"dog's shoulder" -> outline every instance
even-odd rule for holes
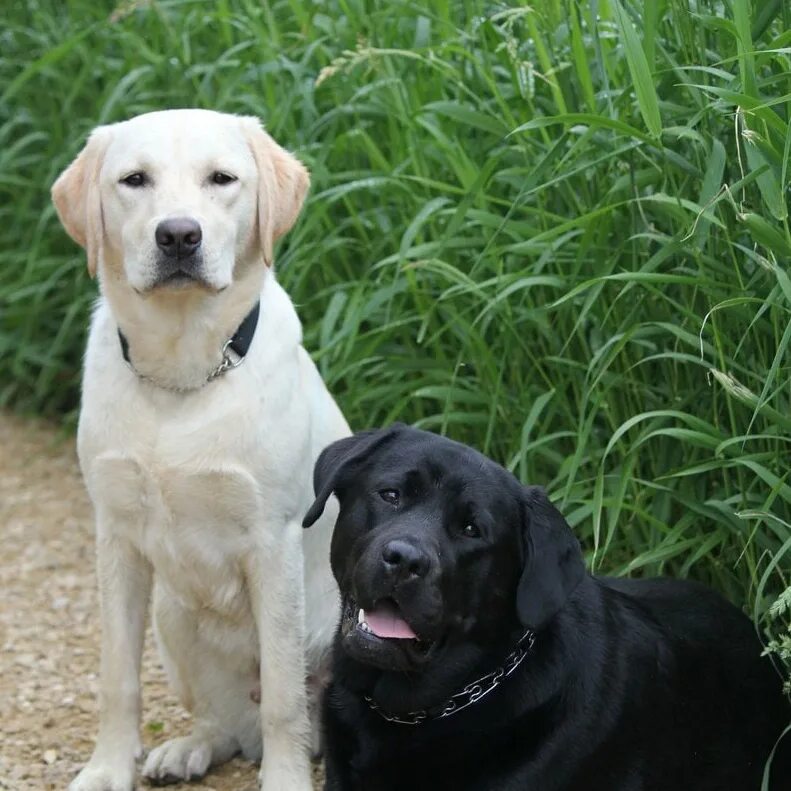
[[[712,628],[742,631],[750,628],[750,621],[741,611],[719,594],[706,586],[691,580],[679,580],[666,578],[638,579],[597,577],[598,584],[608,598],[616,597],[631,604],[635,609],[653,617],[659,624],[677,634],[709,632]]]
[[[757,698],[770,699],[772,695],[780,693],[780,684],[768,659],[760,657],[763,649],[758,631],[749,617],[718,593],[697,582],[658,578],[649,580],[598,579],[605,602],[617,600],[627,607],[629,615],[622,628],[621,639],[629,639],[629,635],[638,634],[645,623],[650,623],[652,632],[659,636],[657,646],[687,678],[684,682],[690,690],[702,686],[698,674],[702,674],[712,683],[718,683],[734,690],[751,688]],[[739,695],[740,699],[751,695]]]

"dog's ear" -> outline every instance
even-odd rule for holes
[[[525,627],[535,630],[539,629],[558,613],[584,576],[586,572],[580,545],[564,518],[552,504],[541,487],[525,487],[523,510],[524,564],[517,590],[516,608],[519,619]]]
[[[321,452],[315,466],[313,477],[315,500],[303,519],[303,527],[308,528],[317,521],[323,512],[328,498],[342,486],[344,480],[361,463],[370,457],[371,453],[392,439],[406,427],[402,424],[398,423],[384,429],[366,430],[332,443]]]
[[[104,231],[99,180],[99,175],[111,134],[108,127],[98,127],[91,134],[84,148],[76,158],[60,175],[52,186],[51,195],[59,217],[65,229],[74,241],[86,249],[88,270],[91,277],[95,276],[102,253]]]
[[[264,130],[258,118],[244,116],[241,120],[247,140],[255,160],[258,172],[257,216],[259,239],[265,262],[271,267],[273,260],[273,243],[292,227],[301,209],[310,184],[309,172],[301,162],[278,144]]]

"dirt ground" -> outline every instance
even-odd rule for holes
[[[73,440],[46,423],[26,421],[0,413],[0,788],[4,791],[40,791],[64,788],[91,754],[97,723],[96,700],[99,659],[98,609],[94,567],[94,546],[91,509],[79,473]],[[189,730],[189,717],[169,691],[149,631],[143,662],[143,738],[146,749]],[[253,791],[256,787],[256,768],[239,758],[210,773],[203,782],[174,785],[169,788],[196,791]],[[316,787],[321,787],[317,770]]]

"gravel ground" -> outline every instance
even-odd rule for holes
[[[73,440],[60,435],[55,427],[39,422],[26,421],[0,413],[0,790],[15,791],[63,789],[91,754],[97,722],[96,700],[99,659],[98,607],[94,568],[94,547],[91,509],[79,474]],[[146,749],[189,730],[189,717],[169,690],[149,632],[143,662],[143,737]],[[254,791],[257,768],[239,758],[208,774],[204,782],[169,786],[196,791]],[[321,787],[317,771],[316,788]]]

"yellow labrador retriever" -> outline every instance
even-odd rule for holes
[[[349,432],[346,423],[302,345],[299,318],[272,271],[273,242],[293,226],[310,183],[306,168],[265,133],[257,119],[197,110],[177,110],[147,114],[95,130],[81,153],[53,185],[53,200],[66,231],[86,250],[90,272],[98,274],[101,295],[93,316],[86,355],[78,441],[79,460],[95,508],[102,631],[99,732],[93,756],[69,787],[73,791],[130,791],[135,786],[135,760],[140,754],[140,664],[147,608],[152,588],[155,633],[172,685],[195,719],[191,735],[164,743],[148,755],[142,774],[156,783],[195,778],[239,752],[255,760],[266,746],[260,775],[263,791],[305,791],[310,788],[308,745],[311,737],[306,676],[320,682],[337,617],[338,595],[328,564],[330,534],[336,513],[326,514],[319,530],[303,533],[300,522],[312,499],[311,470],[322,447]]]

